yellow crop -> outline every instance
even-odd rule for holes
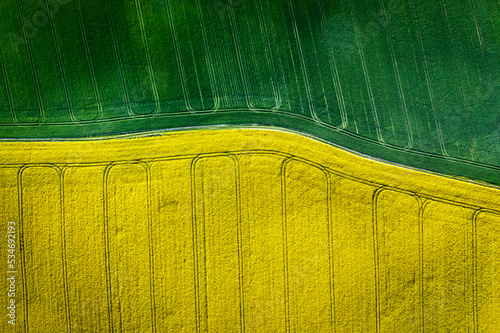
[[[424,325],[427,332],[500,332],[500,189],[484,185],[458,180],[375,161],[296,134],[272,130],[230,129],[166,133],[160,136],[87,141],[41,142],[5,142],[0,144],[0,218],[3,235],[7,235],[7,221],[17,222],[17,258],[16,332],[44,333],[73,332],[134,332],[421,332]],[[1,279],[2,304],[7,304],[8,281]],[[3,314],[0,332],[14,331]],[[2,235],[1,252],[7,261],[7,242]]]

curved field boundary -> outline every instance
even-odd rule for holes
[[[99,137],[104,132],[110,135],[117,134],[138,132],[145,127],[151,130],[161,130],[166,128],[179,129],[206,126],[232,126],[230,124],[251,126],[256,124],[263,127],[269,126],[287,129],[324,140],[330,143],[359,153],[395,163],[439,173],[500,185],[500,167],[472,161],[449,157],[447,158],[441,155],[407,149],[398,146],[387,144],[382,144],[378,141],[324,124],[319,124],[305,117],[277,112],[267,112],[263,110],[259,112],[241,111],[228,111],[211,112],[192,115],[154,115],[156,116],[130,119],[120,119],[77,125],[62,125],[47,127],[30,126],[14,127],[18,134],[33,139],[44,139],[50,136],[61,139],[68,137],[78,138],[85,137]]]

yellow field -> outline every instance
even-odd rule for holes
[[[7,323],[8,317],[3,315],[0,331],[52,333],[68,332],[424,332],[500,332],[500,189],[416,171],[371,160],[296,134],[272,130],[230,129],[168,133],[161,136],[94,141],[38,142],[5,142],[0,144],[0,218],[3,234],[7,235],[7,221],[16,221],[18,263],[16,330]],[[4,278],[1,283],[3,304],[7,304],[8,283]],[[7,258],[7,243],[4,237],[0,249]]]

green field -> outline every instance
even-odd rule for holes
[[[39,2],[17,0],[0,4],[0,139],[81,138],[164,129],[222,125],[279,127],[302,132],[359,152],[394,162],[444,173],[500,184],[500,44],[500,5],[498,1],[476,0],[467,1],[369,0],[349,1],[301,0],[148,0],[120,1],[47,0]]]

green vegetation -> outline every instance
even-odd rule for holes
[[[440,172],[500,183],[500,44],[500,2],[484,0],[467,1],[371,0],[350,1],[310,0],[152,0],[116,1],[52,0],[34,1],[15,0],[0,4],[0,73],[0,138],[60,138],[100,136],[128,132],[222,124],[275,126],[301,131],[363,153],[396,162]]]

